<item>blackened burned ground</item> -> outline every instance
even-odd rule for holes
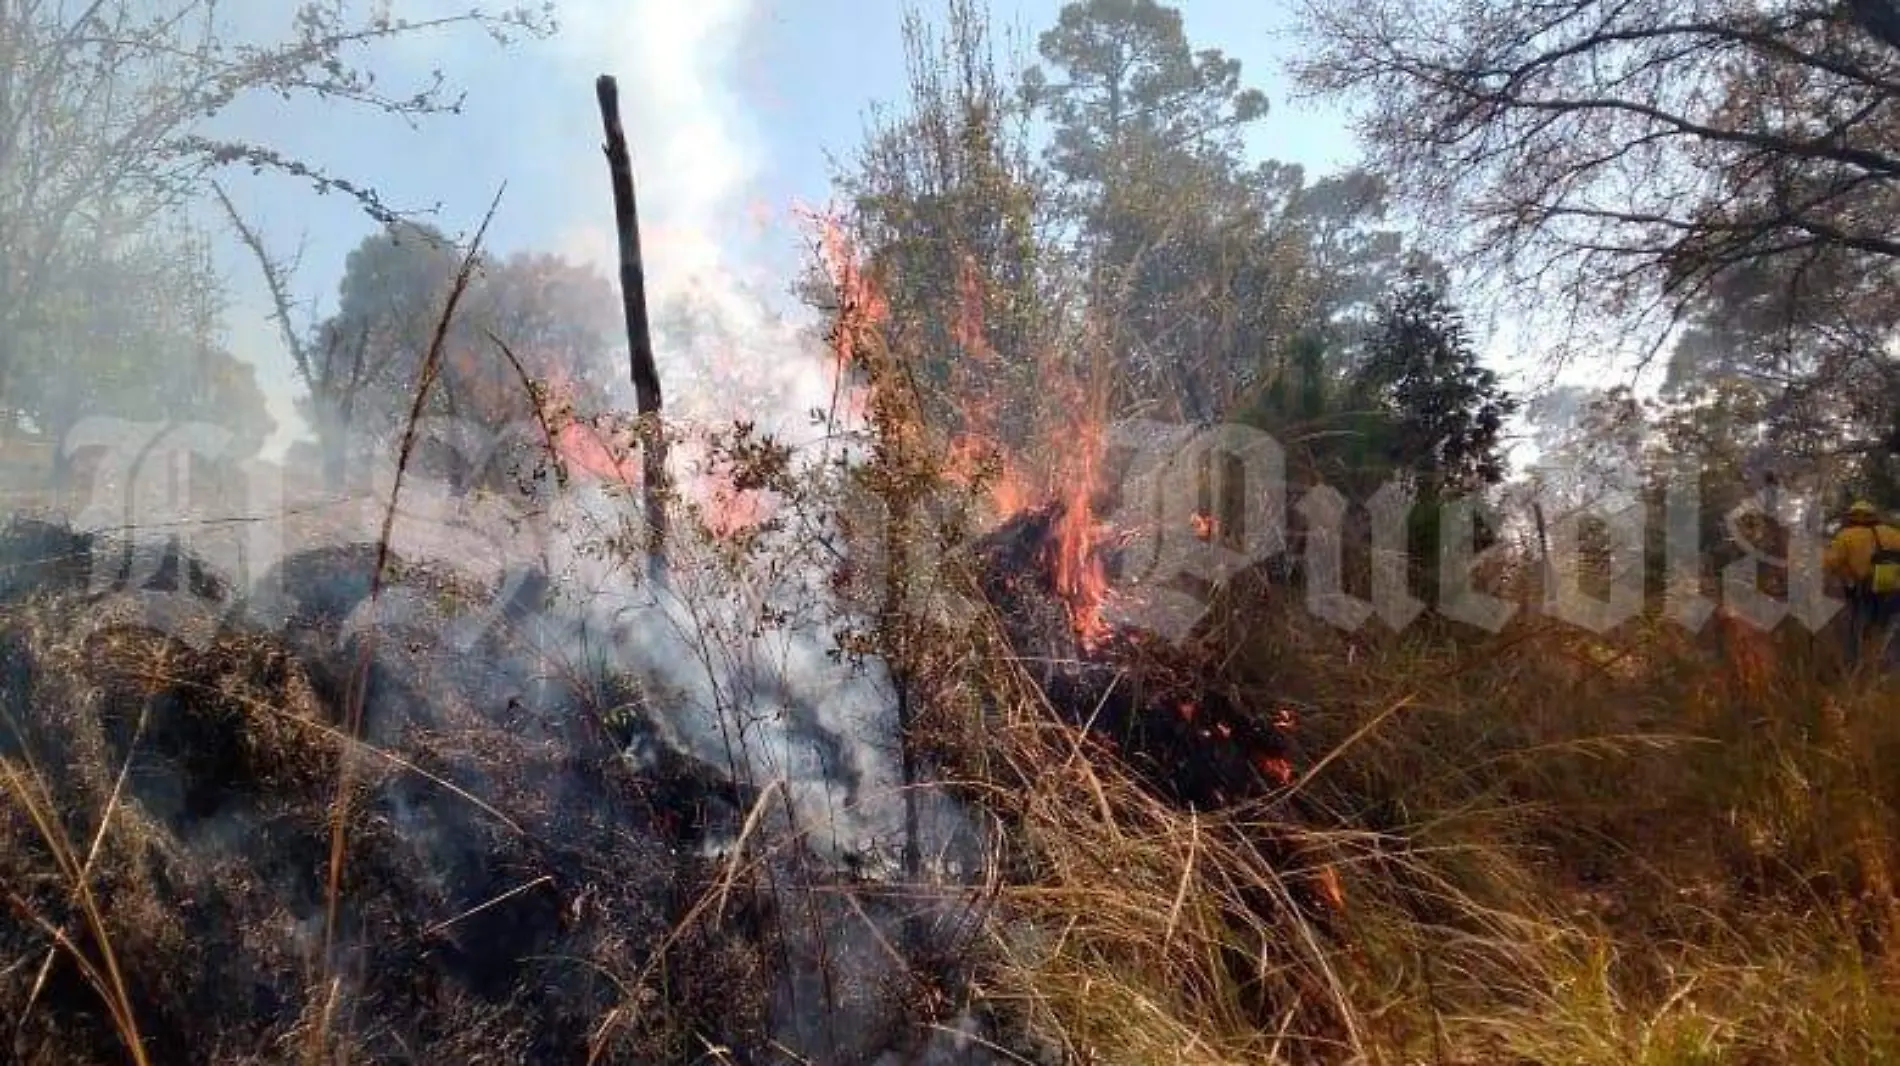
[[[731,838],[755,798],[711,769],[670,753],[637,769],[619,753],[622,735],[499,630],[463,653],[442,646],[443,616],[419,614],[383,627],[373,649],[344,634],[343,624],[368,590],[369,549],[312,553],[285,560],[277,605],[205,604],[204,640],[152,623],[149,599],[89,588],[97,543],[55,525],[19,523],[0,533],[0,754],[11,772],[36,774],[69,842],[82,856],[107,825],[90,881],[151,1062],[280,1062],[297,1055],[335,979],[339,1013],[326,1024],[351,1044],[353,1061],[379,1063],[583,1062],[598,1036],[605,1063],[689,1061],[722,1044],[736,1062],[779,1062],[786,1042],[822,1062],[874,1062],[926,1028],[894,990],[866,988],[840,1023],[818,1024],[840,1000],[815,1001],[812,955],[778,920],[780,894],[738,880],[715,921],[682,922],[724,872],[702,856],[708,838]],[[0,1060],[41,1065],[125,1061],[99,993],[64,952],[50,952],[42,919],[72,931],[82,952],[102,958],[71,902],[71,886],[14,788],[0,798]],[[324,954],[331,815],[350,675],[365,652],[371,667],[364,754],[346,845],[334,947]],[[453,601],[452,579],[409,572],[417,603]],[[160,575],[193,569],[174,557]]]
[[[1125,763],[1158,792],[1176,802],[1206,811],[1260,797],[1289,782],[1295,757],[1294,738],[1284,719],[1245,705],[1215,679],[1215,664],[1193,644],[1175,645],[1137,633],[1112,631],[1092,648],[1082,646],[1043,559],[1061,504],[1017,515],[979,542],[980,569],[985,595],[996,609],[1013,649],[1042,687],[1054,709],[1072,724],[1084,727],[1110,743]]]

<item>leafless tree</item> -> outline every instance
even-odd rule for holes
[[[1889,4],[1869,1],[1844,5],[1758,0],[1571,0],[1536,4],[1505,0],[1376,0],[1349,6],[1308,3],[1305,21],[1314,45],[1297,72],[1311,88],[1358,99],[1372,163],[1393,178],[1457,255],[1498,268],[1512,291],[1545,299],[1559,291],[1570,311],[1604,310],[1666,324],[1732,267],[1769,265],[1784,279],[1826,278],[1836,305],[1893,307],[1900,299],[1900,241],[1891,220],[1900,201],[1899,41]]]
[[[541,34],[552,27],[551,8],[480,9],[418,21],[393,18],[386,8],[358,16],[341,3],[308,0],[276,15],[290,24],[282,36],[261,43],[245,39],[234,29],[235,7],[210,0],[0,0],[0,398],[17,394],[6,383],[16,364],[14,339],[44,316],[59,257],[98,216],[152,220],[202,192],[216,172],[238,167],[290,175],[357,199],[370,214],[388,221],[399,214],[368,185],[330,172],[318,161],[296,158],[266,143],[238,142],[207,135],[208,124],[242,100],[261,95],[317,98],[413,120],[457,110],[461,104],[439,72],[420,86],[384,86],[354,58],[363,48],[420,32],[461,26],[486,30],[504,43],[515,33]],[[0,402],[0,430],[29,414]]]

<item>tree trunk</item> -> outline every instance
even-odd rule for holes
[[[666,516],[664,509],[667,446],[661,421],[662,394],[652,343],[644,285],[644,271],[638,231],[637,207],[630,158],[619,113],[617,83],[611,75],[601,75],[597,80],[597,96],[606,137],[605,153],[608,161],[614,199],[620,263],[620,278],[630,357],[630,374],[636,393],[643,457],[642,486],[648,530],[648,577],[656,583],[665,579]]]

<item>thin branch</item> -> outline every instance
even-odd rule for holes
[[[472,279],[483,240],[505,190],[505,183],[498,191],[461,264],[422,365],[400,447],[389,502],[385,510],[367,598],[373,620],[383,592],[400,495],[406,470],[411,461],[424,408],[441,366],[445,344],[457,308]],[[364,634],[349,687],[343,745],[340,754],[337,794],[331,810],[331,838],[326,895],[325,928],[322,966],[327,977],[333,959],[348,820],[355,783],[353,742],[360,738],[368,697],[376,630],[373,621]],[[319,1025],[312,1030],[313,1061],[321,1058],[326,1031]]]
[[[251,253],[258,265],[272,303],[272,314],[280,329],[282,337],[307,388],[314,396],[318,391],[316,377],[309,359],[307,347],[294,328],[290,314],[290,297],[282,268],[269,254],[259,233],[246,222],[220,183],[214,180],[209,184],[242,242]]]

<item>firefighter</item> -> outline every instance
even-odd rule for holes
[[[1869,502],[1857,501],[1849,508],[1843,526],[1826,550],[1824,562],[1825,571],[1840,582],[1846,594],[1848,613],[1849,667],[1857,665],[1870,640],[1878,640],[1882,667],[1890,661],[1894,643],[1891,639],[1894,619],[1900,616],[1900,529],[1882,519],[1878,510]]]

